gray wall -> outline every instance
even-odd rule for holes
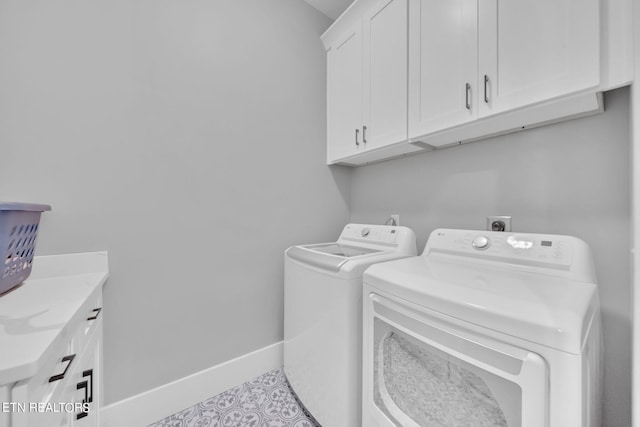
[[[283,332],[282,258],[284,249],[294,243],[333,240],[348,218],[348,170],[325,167],[325,55],[319,36],[331,22],[301,0],[182,0],[115,0],[92,2],[81,0],[8,0],[0,2],[0,200],[20,200],[50,203],[54,211],[43,216],[38,254],[101,250],[110,251],[112,276],[104,292],[106,404],[147,390],[281,340]]]
[[[624,88],[605,94],[606,113],[487,140],[372,165],[354,170],[351,183],[351,221],[381,223],[392,213],[400,213],[401,224],[413,228],[418,237],[418,244],[421,251],[430,232],[437,227],[484,229],[487,215],[512,215],[514,230],[520,231],[574,235],[587,241],[593,250],[598,274],[603,317],[605,352],[604,393],[604,427],[628,427],[631,423],[630,389],[631,325],[630,298],[630,179],[629,90]]]

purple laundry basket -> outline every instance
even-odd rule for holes
[[[25,281],[31,273],[40,218],[42,212],[51,210],[50,205],[23,203],[0,202],[0,253],[4,253],[4,262],[0,261],[0,296]]]

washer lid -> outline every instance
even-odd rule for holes
[[[580,354],[594,314],[599,313],[599,303],[596,285],[522,270],[515,266],[496,266],[477,261],[462,261],[445,257],[426,256],[403,259],[371,266],[364,274],[364,283],[411,302],[470,323],[526,340],[570,353]]]
[[[337,256],[347,258],[363,255],[383,252],[380,250],[369,248],[353,246],[336,242],[334,243],[328,243],[303,246],[307,249],[313,251]]]
[[[290,257],[304,263],[335,272],[339,271],[343,264],[351,258],[377,254],[381,254],[383,251],[375,249],[362,247],[352,246],[336,242],[301,246],[295,246],[288,249],[286,253]]]

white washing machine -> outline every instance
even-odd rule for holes
[[[417,255],[415,233],[407,227],[354,224],[347,224],[343,230],[337,242],[291,247],[285,253],[284,371],[296,395],[317,421],[324,427],[350,427],[359,426],[361,422],[362,294],[362,276],[365,269],[373,264]]]
[[[460,426],[557,427],[601,427],[601,334],[599,300],[593,263],[589,247],[581,240],[569,236],[438,229],[430,235],[423,255],[373,266],[364,273],[363,376],[363,427],[394,426]]]

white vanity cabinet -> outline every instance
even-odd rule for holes
[[[98,427],[102,392],[102,287],[108,276],[108,258],[106,252],[36,257],[31,277],[20,287],[0,298],[0,370],[0,427]]]
[[[423,141],[435,147],[567,116],[596,111],[600,108],[595,93],[600,83],[600,0],[485,0],[410,0],[409,42],[410,46],[409,87],[409,137]],[[467,131],[429,138],[430,134],[498,114],[511,112],[545,102],[550,104],[492,121],[480,121]],[[587,97],[578,97],[565,101],[563,96],[588,92]]]
[[[357,163],[379,156],[380,149],[390,147],[407,142],[407,65],[408,51],[407,30],[408,20],[407,0],[357,1],[322,37],[327,53],[327,163]],[[423,149],[405,144],[405,151],[414,151]]]

